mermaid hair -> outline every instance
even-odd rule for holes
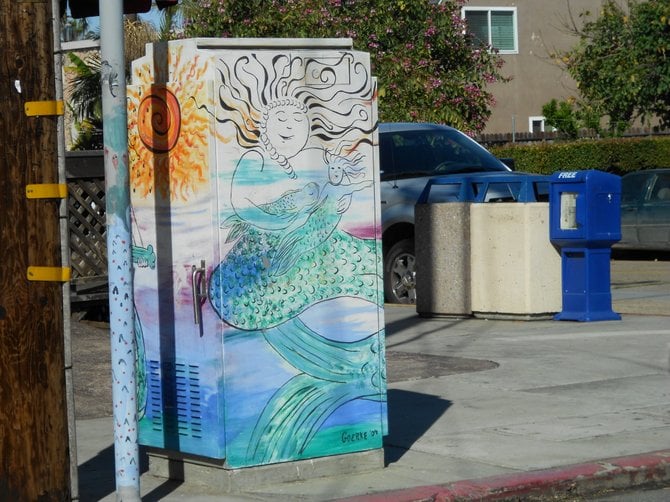
[[[310,121],[310,135],[334,149],[337,143],[355,145],[361,134],[369,134],[377,124],[370,124],[369,105],[373,97],[374,88],[365,65],[355,62],[352,53],[340,52],[335,60],[331,57],[322,58],[301,56],[276,55],[268,61],[263,60],[256,54],[246,54],[231,63],[221,59],[217,66],[219,77],[218,100],[224,115],[215,119],[220,123],[232,125],[238,144],[247,149],[262,148],[273,159],[278,162],[289,176],[295,177],[289,159],[278,153],[267,137],[266,126],[269,114],[273,108],[280,106],[294,106],[306,113]],[[337,80],[344,80],[346,86]]]
[[[335,163],[340,163],[344,175],[350,183],[352,178],[357,178],[364,175],[365,165],[362,164],[364,157],[360,152],[356,153],[353,157],[347,157],[325,149],[323,155],[324,162],[329,166]]]

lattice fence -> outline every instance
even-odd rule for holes
[[[105,215],[104,167],[101,152],[70,152],[66,157],[66,164],[68,191],[68,219],[70,246],[71,286],[71,298],[72,302],[103,300],[107,298],[107,257]]]

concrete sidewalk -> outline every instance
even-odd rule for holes
[[[386,307],[389,420],[390,433],[385,442],[386,467],[377,471],[266,486],[251,486],[241,494],[214,493],[208,486],[170,481],[144,473],[141,480],[142,500],[329,500],[347,498],[358,500],[498,500],[502,498],[545,498],[554,493],[586,494],[609,488],[621,489],[646,483],[670,484],[670,276],[670,262],[657,262],[666,279],[652,265],[647,277],[641,271],[618,270],[614,261],[612,285],[615,309],[624,315],[621,321],[582,323],[550,321],[456,320],[418,318],[413,307],[391,306]],[[115,500],[112,424],[110,416],[77,420],[77,435],[81,500]]]

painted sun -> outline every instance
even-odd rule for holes
[[[146,64],[134,69],[134,81],[140,84],[128,86],[128,144],[130,172],[130,188],[136,196],[146,197],[153,193],[157,196],[173,201],[185,201],[208,181],[210,126],[210,116],[206,110],[210,107],[211,99],[205,76],[208,66],[195,60],[183,61],[180,52],[173,54],[168,66],[172,68],[172,82],[167,84],[151,84],[153,77],[150,67]]]

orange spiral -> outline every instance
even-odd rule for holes
[[[181,124],[181,115],[179,103],[174,94],[165,88],[154,88],[151,93],[143,98],[140,103],[138,113],[138,130],[141,141],[151,151],[157,153],[166,153],[174,147],[179,137]]]

